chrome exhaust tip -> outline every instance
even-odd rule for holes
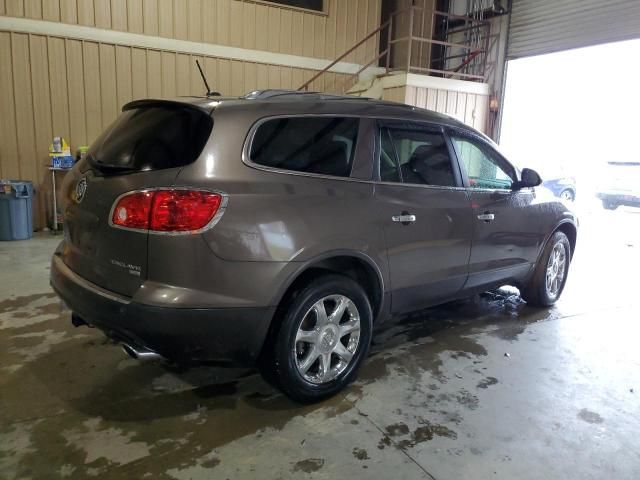
[[[123,343],[122,348],[125,353],[131,357],[139,361],[144,362],[163,360],[162,356],[154,351],[147,349],[133,346],[129,344]]]

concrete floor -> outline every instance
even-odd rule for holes
[[[293,404],[251,372],[206,368],[177,373],[159,365],[135,363],[93,329],[73,328],[48,286],[48,259],[58,240],[45,235],[26,242],[0,243],[0,478],[151,478],[155,479],[296,478],[464,479],[469,478],[540,479],[640,479],[640,389],[638,272],[640,268],[640,213],[630,211],[598,212],[586,216],[565,295],[556,307],[545,311],[529,308],[509,289],[399,319],[393,327],[377,335],[373,351],[358,381],[344,393],[319,405],[303,407]]]

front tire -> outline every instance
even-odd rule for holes
[[[284,316],[271,341],[272,350],[265,360],[269,363],[262,366],[270,371],[264,373],[267,378],[275,380],[278,387],[290,398],[301,403],[312,403],[336,394],[355,379],[360,366],[368,352],[372,333],[372,312],[369,300],[363,288],[350,278],[339,275],[324,275],[313,280],[294,295],[283,308]]]
[[[605,200],[603,200],[603,208],[607,210],[616,210],[618,207],[618,205],[612,202]]]
[[[553,305],[560,297],[566,283],[571,256],[571,246],[567,237],[563,232],[557,231],[552,236],[545,246],[542,254],[536,266],[533,276],[527,285],[521,289],[522,298],[530,305],[538,307],[547,307]]]

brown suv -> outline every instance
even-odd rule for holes
[[[408,106],[356,98],[272,90],[255,92],[241,98],[191,98],[135,101],[126,105],[120,117],[94,142],[85,160],[76,165],[63,186],[66,225],[65,238],[52,258],[51,285],[72,310],[74,325],[90,324],[123,343],[128,353],[137,358],[162,357],[170,360],[256,364],[293,399],[309,402],[331,395],[353,380],[367,352],[373,328],[394,314],[423,308],[505,284],[517,285],[530,305],[548,306],[555,302],[563,290],[576,240],[576,217],[560,202],[537,188],[541,178],[532,170],[514,168],[489,139],[450,117]]]

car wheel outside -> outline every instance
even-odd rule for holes
[[[302,403],[312,403],[336,394],[356,378],[357,372],[368,352],[372,333],[372,312],[369,300],[363,288],[353,280],[344,276],[331,274],[316,278],[296,293],[282,309],[283,316],[278,328],[274,331],[269,354],[265,360],[269,363],[262,367],[271,371],[263,372],[264,376],[275,383],[289,398]]]
[[[561,192],[560,197],[565,200],[570,201],[574,201],[575,199],[575,194],[572,190],[568,189],[566,189]]]
[[[527,285],[521,289],[521,293],[524,300],[530,305],[540,307],[547,307],[553,305],[560,297],[566,283],[571,256],[571,248],[570,243],[566,235],[562,231],[557,231],[552,236],[545,246],[542,254],[536,266],[533,276]]]

